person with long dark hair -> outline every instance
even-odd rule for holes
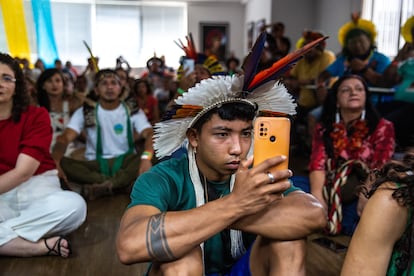
[[[328,212],[328,226],[326,230],[331,234],[342,234],[352,235],[358,221],[357,206],[359,202],[361,209],[363,201],[359,201],[353,187],[365,178],[368,170],[376,168],[380,169],[393,155],[395,146],[394,129],[392,123],[380,117],[369,99],[369,91],[366,83],[363,78],[357,75],[347,75],[337,80],[324,103],[321,119],[317,125],[313,138],[312,149],[309,167],[310,171],[310,190],[321,202]]]
[[[412,242],[414,237],[413,220],[414,194],[414,152],[411,148],[405,154],[402,161],[393,160],[388,163],[380,170],[376,172],[372,172],[370,180],[365,187],[366,195],[369,199],[362,214],[360,222],[352,238],[344,263],[341,275],[414,275],[414,247]]]
[[[160,118],[160,113],[158,104],[158,100],[153,95],[151,87],[148,81],[144,79],[137,79],[134,83],[133,89],[134,95],[136,98],[138,106],[143,110],[149,121],[153,125],[158,122],[159,122]]]
[[[17,61],[7,54],[0,53],[0,135],[1,139],[0,150],[0,255],[27,257],[45,255],[57,255],[65,258],[72,254],[68,238],[63,236],[75,230],[84,222],[86,215],[86,203],[78,194],[68,191],[62,191],[55,163],[50,154],[49,149],[52,138],[49,115],[44,108],[29,105],[29,97],[25,89],[24,76]]]
[[[74,95],[70,95],[65,92],[65,79],[62,71],[56,68],[51,68],[42,72],[37,81],[36,85],[38,102],[39,106],[46,108],[49,114],[53,131],[53,136],[51,146],[51,150],[56,142],[56,137],[62,134],[66,126],[69,122],[70,118],[74,111],[82,105],[82,100]],[[67,153],[70,154],[75,148],[73,143]]]

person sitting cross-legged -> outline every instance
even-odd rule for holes
[[[29,257],[47,255],[54,255],[66,258],[71,255],[70,241],[66,235],[74,231],[86,220],[86,204],[82,197],[73,192],[62,190],[59,180],[55,163],[50,154],[50,147],[53,136],[50,117],[46,109],[29,105],[29,98],[26,93],[23,73],[18,62],[8,54],[0,53],[0,161],[0,256]]]
[[[148,170],[152,165],[152,156],[153,152],[152,143],[153,130],[143,111],[139,109],[135,100],[126,102],[121,101],[121,83],[115,72],[110,69],[103,69],[96,74],[95,87],[95,92],[98,96],[98,102],[94,107],[87,104],[75,111],[62,135],[58,136],[52,154],[58,166],[61,178],[71,189],[80,193],[86,198],[91,200],[104,195],[108,195],[118,191],[128,191],[137,175]],[[86,143],[85,160],[79,160],[63,156],[67,145],[78,137],[84,130],[86,134]],[[136,141],[143,145],[142,155],[137,154]]]
[[[371,102],[367,84],[361,76],[355,75],[345,75],[335,82],[324,103],[321,117],[317,124],[312,144],[312,150],[309,165],[310,190],[326,209],[328,213],[328,226],[325,230],[332,235],[344,234],[352,235],[358,223],[365,201],[355,188],[364,181],[369,169],[379,169],[393,156],[395,144],[394,124],[380,116]]]

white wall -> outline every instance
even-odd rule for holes
[[[283,22],[285,25],[285,35],[290,38],[291,42],[291,51],[295,50],[295,46],[297,41],[302,35],[303,31],[306,29],[313,29],[315,21],[315,11],[316,9],[314,0],[272,0],[272,22]]]
[[[322,31],[326,35],[330,37],[327,41],[327,49],[329,49],[336,53],[341,52],[341,46],[340,46],[337,38],[337,34],[340,27],[351,19],[351,13],[353,12],[362,10],[362,0],[272,0],[272,22],[281,21],[286,25],[286,35],[291,38],[292,48],[300,37],[304,29],[309,29]]]
[[[188,31],[192,33],[198,50],[201,51],[200,36],[200,22],[221,23],[229,23],[229,34],[230,38],[229,43],[229,53],[233,52],[241,61],[244,56],[243,40],[244,41],[243,32],[245,23],[244,14],[244,5],[240,3],[197,2],[188,2]]]
[[[316,28],[322,30],[325,34],[330,36],[327,42],[327,47],[332,50],[336,53],[341,51],[341,47],[338,41],[337,33],[340,27],[347,22],[351,21],[351,13],[359,11],[362,12],[362,0],[318,0],[318,4],[316,8],[317,13],[315,25]]]
[[[201,51],[200,36],[200,22],[208,22],[229,23],[229,29],[230,41],[229,50],[235,54],[241,61],[248,52],[247,45],[247,27],[249,22],[257,22],[258,20],[265,19],[266,23],[281,21],[286,25],[286,35],[291,38],[292,46],[292,50],[294,49],[296,42],[301,36],[304,29],[310,29],[322,31],[326,35],[330,36],[327,42],[327,48],[337,53],[341,50],[337,37],[338,30],[342,25],[350,20],[351,12],[360,11],[362,7],[361,0],[244,0],[204,1],[187,0],[188,8],[188,32],[192,33],[198,50]]]

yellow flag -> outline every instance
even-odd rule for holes
[[[0,4],[2,11],[5,32],[8,46],[9,54],[14,57],[27,58],[30,62],[30,46],[29,44],[26,26],[24,8],[23,4],[23,0],[0,0]]]

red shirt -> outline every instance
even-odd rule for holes
[[[0,146],[0,174],[3,174],[15,168],[16,162],[19,154],[23,153],[32,157],[40,162],[39,167],[35,173],[37,175],[56,168],[55,163],[50,154],[50,146],[52,138],[52,129],[49,115],[46,109],[38,107],[29,106],[27,110],[22,113],[20,121],[16,123],[10,118],[5,120],[0,120],[0,135],[1,139]]]
[[[154,118],[154,109],[157,105],[158,107],[158,101],[154,96],[150,95],[148,95],[147,98],[146,105],[144,109],[144,111],[147,117],[148,121],[152,122],[152,121]]]
[[[339,155],[345,160],[356,159],[364,162],[370,169],[381,168],[386,162],[390,160],[394,152],[395,140],[394,127],[392,123],[384,119],[381,118],[374,132],[372,133],[363,141],[361,149],[356,156],[354,155],[345,148]],[[309,171],[320,170],[327,170],[326,166],[327,156],[323,139],[323,127],[318,123],[316,132],[313,138],[312,149],[312,153],[310,158]]]

